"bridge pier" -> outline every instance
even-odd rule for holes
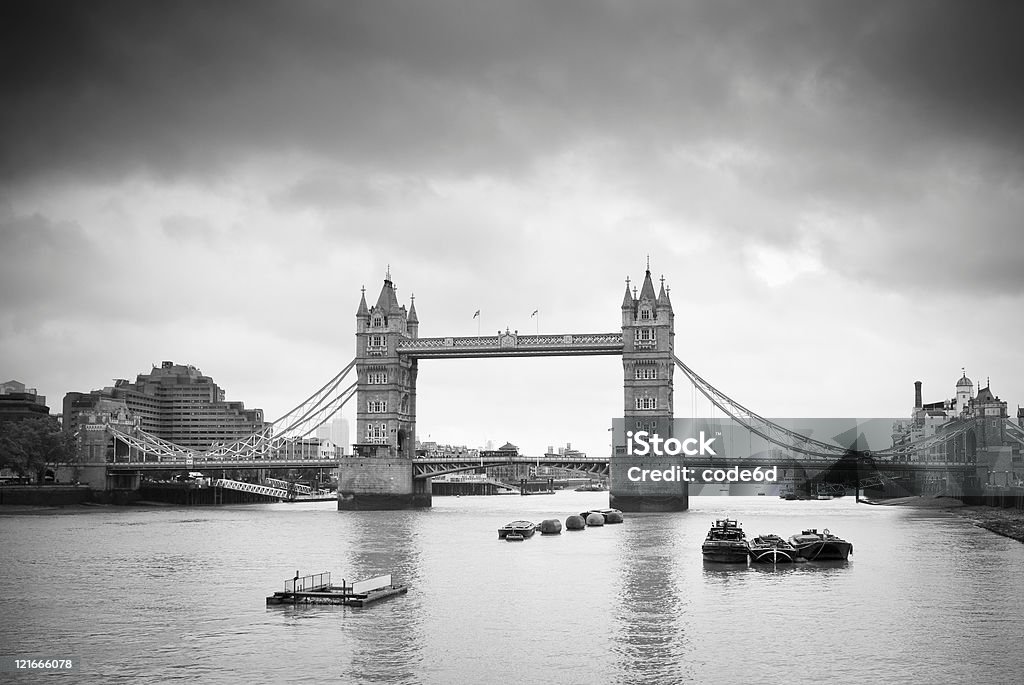
[[[686,511],[688,507],[688,482],[681,480],[673,481],[638,479],[644,470],[664,472],[673,468],[677,464],[670,464],[663,458],[656,461],[652,459],[625,455],[617,455],[610,460],[610,481],[609,506],[625,512],[663,512]],[[630,469],[636,469],[631,473],[635,478],[630,478]],[[682,466],[681,460],[677,466]]]
[[[342,458],[339,468],[338,489],[338,510],[388,510],[430,507],[432,503],[430,478],[414,479],[412,459],[400,457],[369,457],[353,456]]]

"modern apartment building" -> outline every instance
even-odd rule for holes
[[[147,374],[139,374],[134,382],[117,378],[113,386],[87,393],[71,392],[64,397],[64,425],[66,430],[76,430],[78,426],[90,423],[88,416],[97,410],[103,399],[121,400],[137,421],[141,430],[186,448],[204,450],[217,443],[230,443],[265,427],[262,409],[245,409],[243,402],[226,402],[224,390],[194,366],[164,361]]]

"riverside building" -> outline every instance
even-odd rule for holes
[[[24,384],[14,379],[0,384],[0,421],[17,420],[40,417],[49,415],[49,409],[46,405],[46,397],[38,394],[35,388],[27,388]]]
[[[112,386],[86,393],[70,392],[65,395],[63,406],[65,430],[75,431],[81,426],[96,424],[96,415],[106,413],[112,400],[124,406],[140,429],[155,436],[189,449],[204,450],[217,443],[230,443],[264,428],[263,410],[245,408],[242,402],[226,401],[224,390],[194,366],[164,361],[158,366],[154,366],[149,374],[139,374],[134,382],[118,378]]]

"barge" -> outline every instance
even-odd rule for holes
[[[267,606],[290,604],[327,604],[362,607],[386,598],[408,593],[407,585],[393,583],[392,575],[388,574],[356,582],[348,586],[343,578],[341,586],[336,586],[331,583],[331,574],[329,572],[304,576],[296,574],[294,578],[285,582],[285,589],[265,598]]]

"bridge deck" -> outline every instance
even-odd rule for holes
[[[465,358],[484,357],[621,355],[623,350],[622,332],[610,333],[544,335],[523,335],[507,332],[493,336],[447,337],[407,339],[400,341],[397,347],[398,353],[414,358]]]

